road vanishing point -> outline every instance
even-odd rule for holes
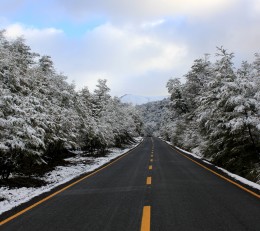
[[[114,231],[191,231],[195,230],[202,231],[220,231],[224,230],[237,231],[260,231],[260,195],[239,185],[231,180],[226,179],[181,154],[175,150],[169,145],[157,138],[146,138],[138,147],[110,164],[48,196],[22,210],[4,218],[0,223],[0,230],[11,231]]]

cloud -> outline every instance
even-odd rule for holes
[[[0,11],[1,14],[10,13],[15,13],[21,8],[24,3],[24,1],[18,0],[1,0],[1,4]]]
[[[107,22],[106,24],[102,25],[87,33],[85,39],[85,46],[86,52],[90,51],[93,56],[92,56],[90,61],[93,66],[97,65],[96,68],[115,69],[120,73],[125,72],[125,70],[133,74],[142,74],[150,70],[167,69],[172,68],[176,56],[186,52],[184,45],[166,42],[147,34],[143,34],[142,31],[127,27],[121,28],[115,26]]]
[[[252,12],[255,14],[259,14],[260,12],[260,1],[258,0],[252,0],[252,3],[250,4]]]
[[[31,40],[36,40],[36,39],[52,37],[63,33],[63,32],[64,31],[53,28],[48,28],[40,29],[23,25],[20,23],[16,23],[8,26],[6,29],[5,35],[9,38],[16,38],[22,36],[26,37],[26,39]]]
[[[161,19],[153,21],[148,22],[150,21],[142,23],[141,24],[141,28],[146,29],[148,29],[162,25],[165,21],[164,19]]]
[[[48,17],[34,17],[30,25],[4,20],[3,15],[0,21],[5,21],[8,36],[13,37],[23,35],[34,52],[51,56],[57,69],[69,77],[69,81],[75,80],[78,89],[86,85],[92,90],[98,78],[106,78],[113,94],[121,95],[125,93],[132,93],[142,95],[163,95],[167,94],[165,86],[167,81],[170,77],[180,77],[187,73],[194,59],[203,57],[204,53],[210,53],[214,55],[217,46],[223,46],[231,52],[235,52],[237,63],[244,59],[251,61],[254,53],[259,51],[260,34],[259,30],[260,20],[260,7],[259,0],[210,0],[181,0],[134,0],[130,1],[108,0],[85,1],[77,0],[57,0],[51,2],[51,6],[33,4],[35,14],[29,16],[37,15],[37,11],[44,12],[48,11]],[[33,22],[44,18],[46,27]],[[28,6],[30,1],[23,0],[23,3]],[[53,18],[57,20],[53,25]],[[76,30],[80,27],[80,33]],[[75,36],[71,35],[75,30]],[[18,15],[23,15],[21,11]],[[27,9],[26,13],[31,12]]]
[[[104,15],[108,20],[112,21],[120,19],[122,20],[143,21],[150,20],[156,18],[166,17],[180,15],[197,16],[209,16],[215,14],[232,6],[237,0],[210,0],[212,1],[204,0],[181,0],[183,1],[175,0],[141,0],[143,1],[137,0],[128,1],[116,0],[97,0],[93,1],[89,0],[85,1],[77,0],[58,0],[59,6],[74,18],[80,20],[90,17]]]
[[[82,69],[81,73],[85,73],[79,78],[89,86],[93,86],[97,79],[105,76],[113,86],[114,91],[119,91],[120,87],[122,89],[126,82],[130,82],[132,81],[139,85],[143,86],[147,80],[143,80],[141,76],[149,76],[152,72],[167,71],[171,72],[176,67],[180,61],[187,53],[186,47],[182,44],[174,44],[170,42],[166,42],[150,35],[145,34],[140,28],[136,29],[131,27],[117,27],[109,23],[106,23],[87,33],[81,44],[82,48],[80,55],[80,63],[78,66],[78,70]],[[164,78],[166,82],[170,75],[166,76],[160,76],[160,79]],[[152,87],[150,91],[153,91],[156,86]]]
[[[164,78],[164,83],[169,77],[170,73],[178,64],[183,57],[186,56],[187,51],[184,44],[176,44],[162,40],[152,34],[146,34],[147,30],[151,30],[155,28],[157,23],[150,22],[149,28],[141,26],[137,27],[127,26],[121,28],[110,23],[106,23],[86,32],[82,38],[75,39],[71,39],[66,36],[63,31],[53,28],[46,28],[40,29],[31,27],[27,27],[21,24],[11,24],[6,29],[6,33],[7,37],[12,38],[19,36],[23,36],[34,52],[51,55],[59,72],[63,71],[70,81],[74,80],[78,90],[85,85],[93,90],[99,78],[106,78],[112,89],[119,94],[123,94],[123,88],[126,82],[131,85],[131,81],[137,82],[141,86],[145,83],[141,76],[148,76],[152,79],[151,73],[155,73],[169,71],[168,75],[164,77],[160,76],[160,79]],[[149,91],[151,95],[154,90],[152,85]],[[134,92],[140,94],[143,92]]]
[[[51,55],[55,63],[58,64],[58,71],[66,70],[66,64],[65,66],[62,59],[62,55],[67,52],[64,52],[66,48],[70,46],[69,42],[66,40],[66,36],[62,30],[51,27],[47,28],[38,28],[31,26],[27,26],[23,24],[19,23],[13,23],[15,24],[10,24],[4,27],[6,31],[5,33],[6,37],[10,39],[14,39],[18,37],[22,37],[26,40],[25,42],[30,46],[32,51],[40,54],[41,55]]]

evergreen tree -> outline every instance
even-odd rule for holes
[[[140,121],[135,109],[121,104],[118,99],[113,99],[109,94],[109,89],[106,84],[106,80],[99,80],[95,91],[92,95],[85,86],[80,92],[75,92],[75,86],[67,82],[65,76],[56,72],[51,57],[45,55],[40,58],[38,54],[31,52],[30,46],[27,46],[22,38],[20,38],[10,41],[5,38],[4,31],[0,31],[0,148],[0,172],[3,178],[8,178],[12,172],[30,175],[34,172],[36,168],[47,164],[52,165],[61,160],[65,157],[70,149],[82,148],[89,152],[98,153],[105,153],[106,149],[115,145],[120,146],[128,142],[140,132]]]
[[[187,75],[185,75],[187,81],[182,85],[178,79],[169,80],[167,84],[168,90],[171,95],[171,101],[169,105],[169,111],[164,118],[166,118],[159,131],[168,139],[170,138],[173,144],[202,155],[217,164],[243,176],[256,180],[259,170],[260,157],[259,132],[260,123],[259,118],[259,91],[260,87],[259,80],[259,55],[257,54],[253,65],[243,61],[240,68],[236,70],[233,64],[234,53],[229,53],[221,47],[216,55],[217,59],[215,63],[208,62],[208,58],[195,60],[193,65]]]

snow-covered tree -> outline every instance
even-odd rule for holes
[[[30,48],[21,37],[10,41],[5,38],[4,31],[0,31],[0,145],[0,170],[2,177],[8,178],[12,171],[29,175],[32,174],[36,166],[51,164],[64,158],[69,149],[81,148],[91,152],[104,152],[107,148],[115,145],[120,146],[132,139],[133,136],[137,135],[140,125],[135,109],[121,104],[118,99],[113,99],[109,93],[109,89],[106,84],[106,80],[99,80],[95,91],[92,95],[85,86],[80,92],[75,91],[75,86],[67,82],[65,76],[56,72],[53,62],[50,57],[45,55],[40,57],[38,54],[32,52]]]
[[[178,79],[169,80],[167,84],[168,91],[171,95],[171,101],[169,105],[169,111],[164,123],[160,130],[162,134],[166,134],[172,141],[176,145],[203,155],[215,163],[232,171],[255,180],[257,179],[257,170],[259,173],[260,143],[259,120],[260,116],[259,97],[260,88],[259,79],[260,68],[259,55],[257,54],[253,65],[243,61],[240,68],[236,69],[233,64],[234,54],[220,47],[216,55],[217,59],[215,63],[211,63],[208,58],[195,60],[191,69],[185,76],[187,81],[182,85]],[[168,131],[172,132],[169,136]]]

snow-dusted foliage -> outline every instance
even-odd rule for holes
[[[141,129],[141,122],[139,114],[134,107],[123,104],[116,98],[112,98],[109,94],[110,89],[106,86],[106,80],[99,80],[97,87],[94,93],[90,93],[86,87],[80,91],[76,92],[73,84],[66,83],[66,77],[56,72],[51,59],[49,56],[41,56],[31,51],[30,47],[26,45],[23,39],[19,38],[11,41],[6,39],[4,35],[5,31],[0,31],[0,170],[3,178],[8,178],[9,174],[14,171],[19,173],[30,174],[34,166],[45,165],[62,158],[68,149],[76,149],[81,148],[93,153],[103,152],[109,147],[116,146],[120,146],[132,140],[132,137],[138,135]]]
[[[148,103],[136,106],[136,107],[140,112],[142,118],[143,124],[143,129],[142,133],[147,136],[159,136],[158,132],[161,124],[165,119],[167,113],[166,112],[168,111],[169,99],[162,99],[164,100],[151,102]]]
[[[210,62],[208,55],[203,59],[195,60],[194,64],[189,72],[185,76],[187,81],[183,84],[177,79],[171,79],[167,84],[168,90],[171,95],[171,101],[169,105],[168,119],[164,120],[160,128],[161,135],[166,139],[170,140],[176,145],[184,148],[187,150],[193,150],[212,160],[215,163],[232,171],[248,177],[254,180],[260,179],[260,97],[260,59],[257,53],[254,63],[243,62],[237,70],[233,64],[234,53],[228,53],[224,48],[218,48],[215,63]]]

